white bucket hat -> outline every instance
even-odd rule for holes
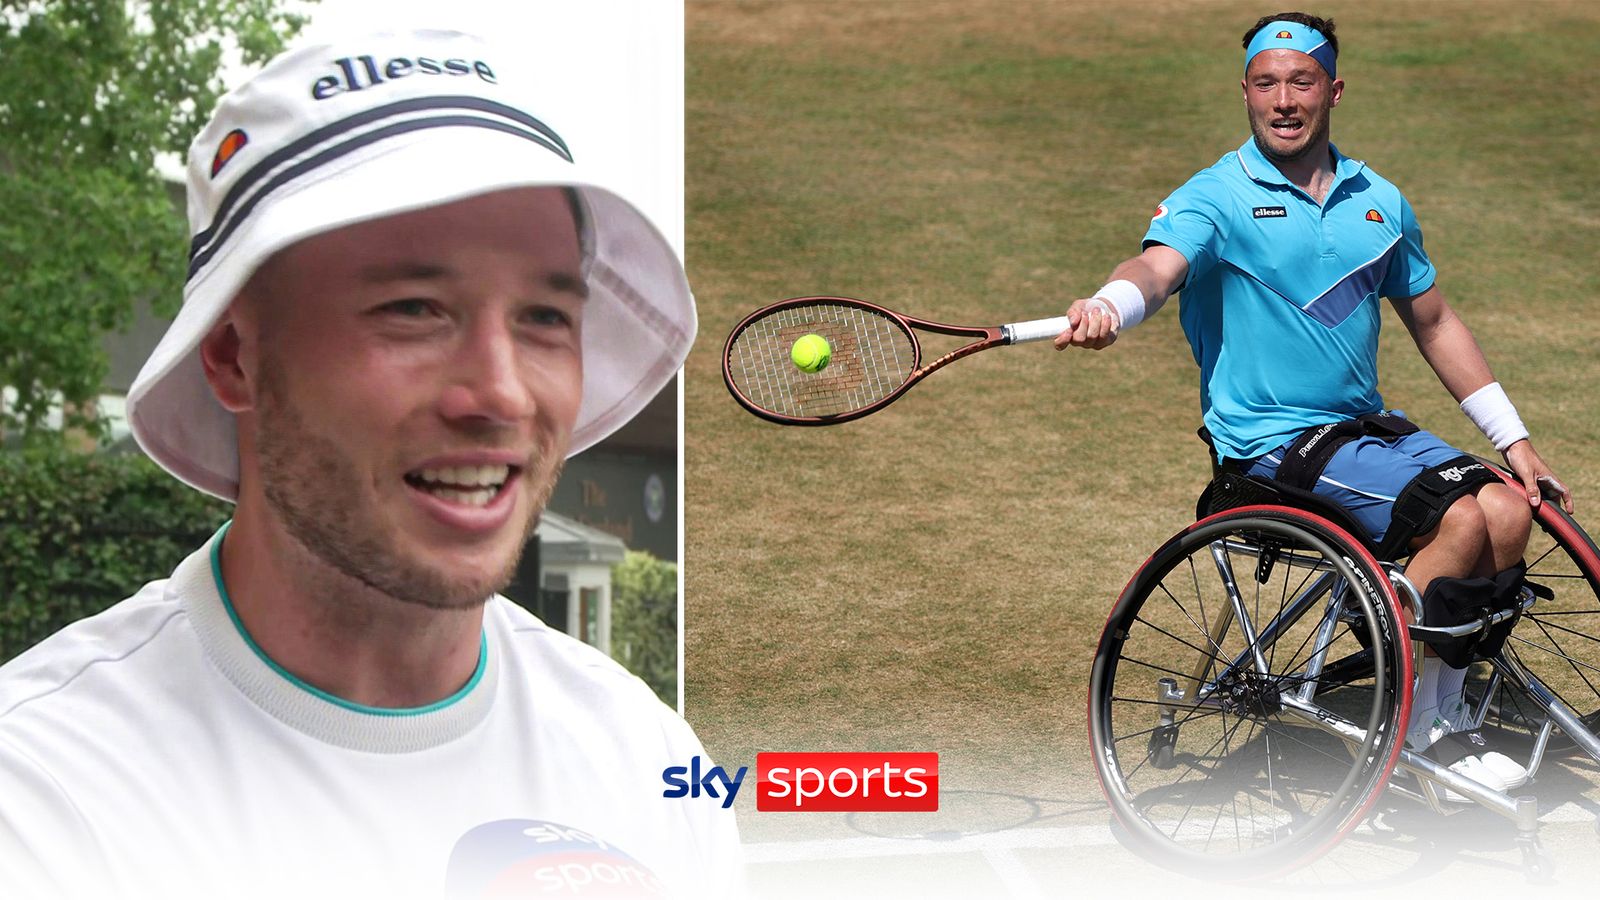
[[[575,120],[604,114],[578,105],[573,98],[540,98],[541,87],[521,64],[537,51],[506,52],[469,35],[444,30],[380,34],[303,47],[278,56],[253,79],[227,95],[189,151],[188,210],[192,239],[183,308],[129,389],[127,411],[133,433],[144,451],[180,480],[223,499],[237,499],[239,468],[235,419],[213,397],[197,347],[255,270],[277,251],[319,232],[507,188],[562,185],[576,189],[584,208],[588,286],[583,337],[584,389],[569,452],[574,455],[604,438],[637,414],[681,366],[697,330],[694,306],[679,257],[648,217],[621,194],[616,178],[584,164],[582,122],[552,119],[555,103]]]

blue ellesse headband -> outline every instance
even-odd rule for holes
[[[1281,20],[1270,23],[1257,32],[1247,48],[1245,66],[1247,71],[1253,57],[1266,50],[1287,49],[1301,52],[1313,57],[1325,70],[1331,79],[1337,77],[1335,55],[1332,45],[1320,31],[1299,23]]]

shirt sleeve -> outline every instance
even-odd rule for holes
[[[1399,201],[1401,235],[1379,291],[1382,296],[1395,299],[1406,299],[1415,297],[1425,292],[1433,286],[1436,279],[1436,270],[1423,248],[1423,238],[1410,204],[1402,195]]]
[[[1143,240],[1143,247],[1147,249],[1154,244],[1165,245],[1181,253],[1188,262],[1187,284],[1206,274],[1222,256],[1229,230],[1228,212],[1230,205],[1226,188],[1209,170],[1199,173],[1171,194],[1157,209]]]
[[[8,898],[70,898],[108,896],[109,881],[96,843],[74,804],[62,793],[54,780],[29,756],[0,736],[0,882]]]

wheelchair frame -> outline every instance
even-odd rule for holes
[[[1258,877],[1286,871],[1316,858],[1363,821],[1387,788],[1447,812],[1446,790],[1513,821],[1529,878],[1545,879],[1554,868],[1538,847],[1538,801],[1477,783],[1403,746],[1425,636],[1470,634],[1515,616],[1519,629],[1542,599],[1525,587],[1519,606],[1450,628],[1424,624],[1420,595],[1398,562],[1375,560],[1367,546],[1338,525],[1296,504],[1243,506],[1203,518],[1168,541],[1136,572],[1111,612],[1097,652],[1089,692],[1090,745],[1103,790],[1131,848],[1161,866],[1230,877]],[[1481,727],[1509,690],[1543,714],[1537,722],[1515,717],[1533,736],[1526,767],[1532,780],[1558,732],[1599,762],[1600,742],[1588,722],[1524,663],[1513,644],[1536,645],[1514,635],[1489,662],[1492,672],[1469,711],[1475,727]],[[1560,549],[1578,570],[1567,590],[1592,601],[1600,594],[1600,554],[1576,523],[1546,502],[1536,514],[1536,526],[1556,542],[1539,560]],[[1336,785],[1293,756],[1312,758],[1310,751],[1354,768]],[[1277,569],[1287,570],[1277,612],[1262,617],[1259,591]],[[1166,583],[1187,561],[1197,603],[1183,604]],[[1205,814],[1185,829],[1198,801],[1214,791],[1216,811],[1198,851]],[[1240,560],[1255,562],[1256,616],[1235,567]],[[1197,746],[1219,734],[1207,749],[1177,753],[1185,730],[1199,729]],[[1574,659],[1555,647],[1593,693],[1600,693],[1582,669],[1600,669]],[[1199,574],[1208,559],[1220,583],[1214,594],[1201,585]],[[1300,639],[1282,672],[1267,657]],[[1317,733],[1352,752],[1349,761],[1306,735]],[[1177,770],[1175,781],[1151,785],[1138,774]],[[1389,783],[1395,772],[1410,773],[1415,786]],[[1346,688],[1355,699],[1355,715],[1339,705]],[[1267,827],[1260,827],[1257,803],[1270,805]],[[1290,580],[1302,569],[1307,572],[1290,593]],[[1402,605],[1412,611],[1410,626],[1401,619]],[[1185,796],[1190,805],[1172,820]],[[1304,809],[1303,796],[1322,808]]]

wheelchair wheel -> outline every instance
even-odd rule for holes
[[[1600,550],[1576,522],[1554,503],[1542,503],[1534,518],[1534,527],[1524,559],[1529,580],[1554,592],[1554,599],[1540,599],[1521,617],[1506,644],[1507,652],[1515,655],[1538,679],[1583,718],[1591,731],[1600,730]],[[1502,680],[1491,700],[1484,727],[1498,733],[1500,744],[1524,750],[1547,716],[1522,690]],[[1468,694],[1480,698],[1488,675],[1487,666],[1478,666],[1472,676]],[[1548,743],[1548,752],[1565,752],[1576,748],[1573,742],[1557,731]]]
[[[1161,866],[1211,876],[1253,878],[1284,871],[1318,856],[1363,819],[1396,765],[1410,709],[1412,657],[1393,587],[1361,545],[1321,517],[1280,506],[1254,506],[1223,512],[1196,523],[1169,540],[1136,572],[1109,616],[1093,666],[1089,698],[1090,745],[1103,790],[1131,849]]]

